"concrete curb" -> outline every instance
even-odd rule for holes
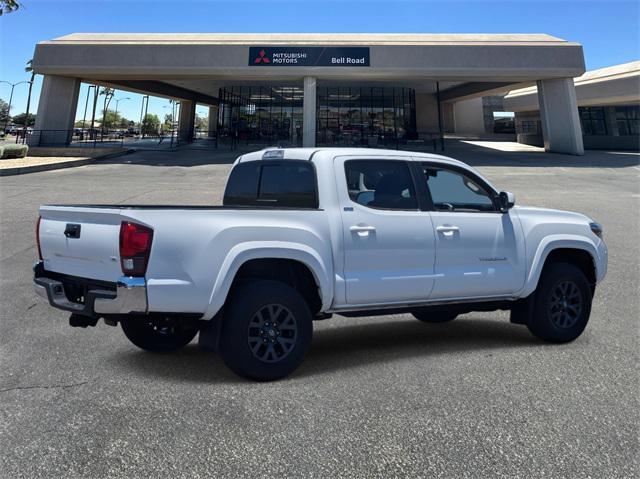
[[[0,169],[0,176],[9,176],[62,169],[83,166],[97,161],[109,159],[130,154],[134,152],[135,150],[130,149],[122,152],[112,153],[96,157],[79,160],[55,163],[30,166]]]

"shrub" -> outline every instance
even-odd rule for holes
[[[4,145],[2,148],[2,152],[0,156],[1,159],[22,158],[26,157],[28,150],[28,145],[9,144],[11,145]]]

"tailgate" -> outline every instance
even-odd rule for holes
[[[118,207],[83,207],[61,206],[41,206],[40,211],[41,218],[39,234],[41,249],[45,270],[86,278],[108,281],[116,281],[122,274],[119,259],[119,241],[120,225],[123,218]]]

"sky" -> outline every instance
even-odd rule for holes
[[[20,0],[23,6],[18,12],[0,16],[0,79],[14,83],[30,79],[23,66],[33,55],[34,46],[38,42],[75,32],[301,32],[353,33],[366,32],[391,33],[544,33],[583,44],[587,71],[640,59],[640,1],[584,1],[572,0],[534,1],[447,1],[375,0],[283,1],[279,0],[247,1],[113,0],[94,1],[80,0]],[[125,92],[116,92],[115,98],[130,98],[119,103],[119,109],[128,119],[139,119],[142,96]],[[15,86],[11,115],[26,111],[27,84]],[[148,111],[162,117],[170,110],[167,99],[151,98]],[[31,112],[36,110],[42,79],[38,75],[34,88]],[[83,85],[80,95],[77,118],[82,118],[87,86]],[[0,98],[8,101],[11,87],[0,82]],[[206,117],[208,112],[204,107],[198,107],[197,114]]]

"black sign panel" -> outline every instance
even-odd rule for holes
[[[248,65],[264,67],[296,66],[351,67],[370,67],[369,47],[275,47],[250,47]]]

